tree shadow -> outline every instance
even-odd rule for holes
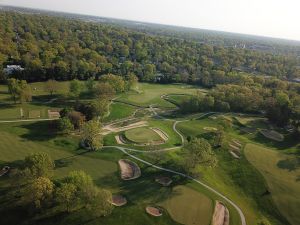
[[[277,168],[278,167],[282,169],[285,169],[289,171],[293,171],[299,168],[300,166],[300,158],[298,157],[296,158],[280,160],[277,164]]]
[[[24,128],[28,130],[28,132],[20,136],[23,138],[33,141],[47,141],[54,138],[58,136],[58,135],[55,129],[52,125],[53,125],[54,121],[39,121],[39,122],[23,124],[22,123],[21,128]]]

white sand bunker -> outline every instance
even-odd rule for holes
[[[284,136],[283,135],[279,133],[274,130],[268,130],[262,129],[264,130],[260,130],[260,133],[267,138],[280,142],[284,140]]]
[[[111,204],[115,206],[118,206],[119,207],[127,204],[127,199],[124,197],[120,195],[114,195],[112,196],[112,200]]]
[[[118,162],[121,172],[121,178],[124,180],[132,180],[137,178],[141,176],[141,171],[138,165],[135,163],[129,160],[123,159],[119,160]]]
[[[212,220],[212,225],[229,225],[229,212],[227,208],[226,208],[224,204],[218,201],[216,201],[216,203]]]
[[[155,207],[149,206],[147,207],[146,208],[146,212],[150,215],[157,217],[162,216],[162,211],[159,209]]]

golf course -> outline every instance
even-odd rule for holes
[[[267,219],[276,224],[299,224],[299,218],[297,210],[300,203],[298,196],[300,188],[298,182],[299,170],[297,158],[290,154],[297,151],[297,144],[285,151],[281,147],[288,144],[289,134],[283,133],[284,139],[280,142],[263,136],[259,129],[268,129],[268,122],[261,116],[246,115],[241,116],[231,113],[219,113],[211,112],[186,115],[176,114],[170,118],[171,113],[178,111],[177,104],[195,93],[196,87],[185,85],[160,85],[141,83],[128,93],[118,94],[109,106],[109,111],[104,118],[103,149],[96,151],[88,151],[80,146],[80,136],[76,133],[60,135],[49,125],[58,118],[50,118],[47,112],[63,109],[65,104],[72,105],[73,101],[64,91],[56,93],[52,98],[42,90],[42,83],[31,84],[35,89],[32,102],[21,104],[11,104],[6,87],[2,84],[0,97],[3,101],[0,110],[0,161],[2,166],[8,165],[13,168],[28,155],[42,152],[49,154],[55,163],[54,179],[60,181],[72,171],[81,170],[90,175],[95,183],[117,195],[126,197],[126,204],[115,208],[110,216],[90,221],[84,212],[72,213],[62,216],[56,215],[45,221],[42,216],[36,219],[40,224],[51,224],[54,220],[58,224],[74,223],[101,224],[165,224],[208,225],[212,224],[216,202],[222,202],[229,213],[229,225],[256,224],[263,219]],[[206,139],[213,146],[215,134],[224,129],[224,144],[214,150],[219,164],[213,168],[197,165],[192,173],[198,174],[197,178],[182,171],[183,146],[190,137]],[[139,168],[141,174],[132,180],[120,179],[120,169],[117,162],[121,160],[132,160]],[[1,211],[8,215],[0,220],[4,223],[17,222],[21,218],[15,218],[6,208],[7,198],[1,197]],[[147,206],[157,206],[162,214],[158,217],[151,217],[144,211]],[[154,181],[158,176],[165,176],[172,181],[171,185],[165,187]],[[0,184],[4,192],[10,177],[1,177]],[[240,130],[247,126],[256,128],[255,133],[245,133]],[[234,158],[230,152],[233,145],[239,159]],[[86,102],[93,100],[91,96],[85,95],[81,101]],[[64,87],[68,87],[68,81],[58,84]],[[226,121],[230,121],[230,126],[223,127]],[[28,215],[21,215],[25,222]],[[64,98],[64,103],[55,99]],[[24,115],[19,114],[22,107]],[[130,216],[130,220],[123,219]],[[204,89],[199,90],[205,94]]]

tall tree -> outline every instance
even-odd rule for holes
[[[56,92],[59,90],[58,82],[56,80],[52,79],[48,80],[45,84],[45,91],[49,92],[51,96]]]
[[[91,120],[83,124],[81,132],[83,134],[81,135],[84,142],[94,151],[101,148],[103,145],[102,140],[103,142],[102,137],[100,133],[101,131],[101,124],[99,121],[95,120]]]

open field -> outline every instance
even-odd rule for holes
[[[163,141],[162,139],[156,132],[149,128],[141,127],[142,128],[137,128],[125,131],[124,134],[126,138],[127,139],[132,142],[135,143],[141,144],[154,142],[158,142]]]
[[[173,189],[173,193],[168,199],[160,204],[166,209],[167,209],[171,217],[176,221],[182,224],[189,225],[209,225],[210,223],[212,213],[213,209],[213,203],[211,199],[204,195],[190,188],[183,186],[178,186]]]
[[[197,89],[187,85],[178,84],[166,85],[156,84],[140,83],[138,87],[138,91],[136,92],[133,91],[127,94],[122,95],[118,100],[135,104],[142,106],[148,106],[152,104],[152,105],[169,108],[173,108],[176,106],[175,105],[162,99],[161,97],[162,95],[175,94],[195,94]]]
[[[268,185],[269,190],[277,206],[280,210],[288,219],[291,224],[295,225],[300,223],[300,216],[299,212],[300,204],[300,182],[299,184],[300,170],[299,166],[300,164],[299,159],[292,156],[286,155],[276,151],[253,144],[247,144],[245,150],[245,154],[248,160],[262,173],[266,180]]]

